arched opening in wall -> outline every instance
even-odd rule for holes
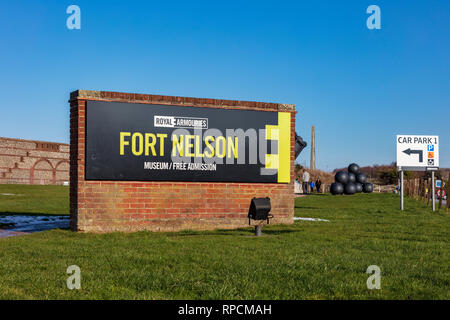
[[[39,184],[44,185],[55,184],[55,171],[51,163],[46,159],[38,159],[34,164],[30,171],[30,184]]]
[[[63,160],[59,162],[58,162],[55,167],[55,184],[61,185],[65,185],[69,183],[70,164],[68,160]]]

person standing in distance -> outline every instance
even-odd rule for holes
[[[310,177],[310,175],[305,169],[302,175],[302,182],[303,192],[304,194],[308,194],[308,189]]]
[[[319,177],[316,181],[315,186],[316,184],[317,192],[320,193],[321,193],[321,185],[322,183]]]
[[[312,178],[310,184],[310,192],[313,193],[314,193],[315,186],[314,179],[315,178]]]

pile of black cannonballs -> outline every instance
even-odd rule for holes
[[[357,164],[353,163],[348,166],[348,172],[340,171],[335,174],[335,183],[331,184],[330,191],[333,195],[337,195],[342,194],[350,195],[363,192],[365,193],[369,193],[373,192],[373,184],[367,182],[367,177],[364,173],[360,172],[360,168]]]

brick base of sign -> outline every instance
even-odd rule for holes
[[[271,220],[271,224],[284,223],[293,223],[294,207],[294,147],[295,125],[295,107],[291,105],[255,102],[177,97],[79,90],[71,93],[70,103],[71,107],[70,184],[70,197],[71,229],[83,232],[112,232],[116,231],[129,232],[145,230],[156,231],[167,231],[225,229],[244,227],[248,226],[247,215],[252,197],[270,197],[272,208],[271,212],[275,217]],[[242,183],[154,182],[112,181],[85,181],[85,108],[87,100],[108,101],[202,107],[291,112],[291,176],[290,183]]]
[[[249,226],[247,216],[252,197],[271,197],[272,213],[276,216],[272,223],[292,223],[294,202],[292,185],[262,184],[196,183],[168,183],[104,182],[93,182],[89,181],[78,187],[78,215],[77,224],[73,226],[76,230],[100,232],[149,230],[156,231],[176,231],[186,229],[203,230],[217,228],[232,228]]]

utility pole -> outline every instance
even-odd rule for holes
[[[315,160],[315,126],[312,126],[311,139],[311,152],[310,165],[310,169],[314,170],[316,169]]]

